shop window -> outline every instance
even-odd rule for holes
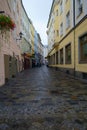
[[[65,63],[67,64],[71,64],[71,44],[68,44],[65,48]]]
[[[56,53],[56,64],[58,64],[58,50]]]
[[[52,66],[52,55],[50,58],[50,63]]]
[[[55,54],[53,54],[53,64],[55,64]]]
[[[60,51],[60,64],[63,64],[63,47]]]
[[[86,79],[87,81],[87,73],[82,73],[83,79]]]
[[[87,34],[85,34],[85,35],[79,38],[80,50],[80,63],[87,63]]]

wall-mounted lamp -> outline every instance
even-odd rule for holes
[[[16,40],[21,40],[22,39],[23,33],[21,31],[19,34],[19,38],[15,40],[18,41]]]
[[[20,39],[22,39],[23,33],[21,32],[19,33]]]

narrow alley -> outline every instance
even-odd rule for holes
[[[34,68],[21,72],[17,77],[10,80],[7,84],[2,87],[0,87],[0,130],[87,130],[87,83],[75,79],[70,77],[62,72],[49,68],[45,67],[47,66],[41,66],[43,67]]]

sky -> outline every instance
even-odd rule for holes
[[[41,36],[42,44],[47,45],[47,36],[46,32],[47,28],[46,29],[48,20],[51,7],[52,3],[53,0],[22,0],[23,2],[24,7],[26,11],[34,26],[36,30],[40,35]]]

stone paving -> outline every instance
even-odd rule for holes
[[[75,79],[68,76],[62,72],[60,72],[44,66],[45,67],[36,68],[30,69],[32,70],[27,70],[21,73],[15,78],[11,80],[5,85],[1,87],[0,88],[0,130],[87,130],[87,83]]]

